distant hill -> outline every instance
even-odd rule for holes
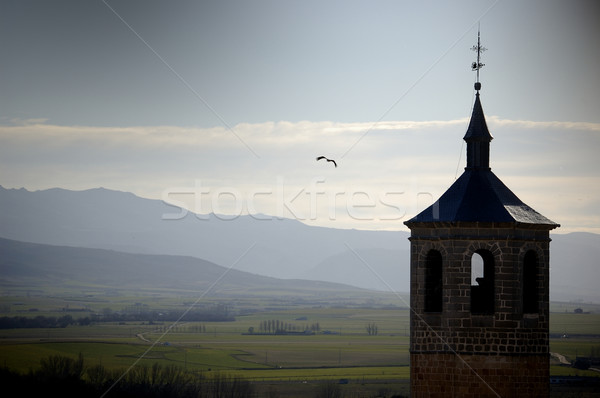
[[[308,279],[343,283],[364,288],[407,292],[409,288],[409,232],[345,230],[308,226],[296,220],[280,219],[259,220],[245,215],[230,221],[211,214],[198,217],[190,212],[182,220],[164,220],[162,215],[175,213],[179,210],[159,200],[144,199],[129,193],[100,188],[82,191],[70,191],[59,188],[32,192],[22,189],[7,189],[0,187],[0,237],[21,241],[66,246],[107,249],[130,253],[189,256],[205,260],[227,268],[235,264],[235,269],[265,276],[288,279]],[[585,233],[557,234],[551,234],[551,300],[580,300],[600,302],[600,290],[596,286],[600,278],[600,235]]]
[[[353,250],[360,254],[365,250],[390,249],[409,250],[408,232],[390,232],[347,230],[307,226],[296,220],[284,219],[258,220],[250,216],[242,216],[230,221],[214,215],[204,215],[200,218],[190,212],[182,220],[162,220],[163,215],[177,213],[177,209],[159,200],[144,199],[129,193],[109,190],[100,188],[82,191],[55,189],[31,192],[24,189],[5,189],[0,186],[0,237],[22,241],[58,245],[109,249],[132,253],[180,255],[198,257],[228,268],[235,263],[236,269],[271,277],[337,281],[329,277],[322,278],[320,265],[327,258]],[[399,278],[387,282],[396,290],[409,291],[408,257],[398,263],[384,263],[389,257],[383,256],[381,261],[370,255],[371,265],[374,270],[400,267]],[[360,279],[356,279],[352,285],[364,287]],[[330,272],[323,268],[324,274],[331,276]]]
[[[37,289],[70,288],[82,291],[91,290],[144,290],[148,292],[177,292],[181,294],[188,292],[198,295],[207,292],[212,296],[217,295],[238,296],[250,294],[266,295],[277,294],[298,295],[333,294],[341,292],[358,292],[363,289],[340,284],[301,280],[284,280],[256,275],[230,268],[226,268],[207,261],[191,257],[167,255],[150,255],[125,253],[108,250],[47,245],[22,242],[0,238],[0,285],[5,291],[15,288]]]

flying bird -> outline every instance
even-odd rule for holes
[[[326,161],[328,162],[332,162],[337,169],[337,162],[336,164],[335,160],[326,158],[325,156],[320,156],[315,159],[318,161],[322,159],[328,160]]]

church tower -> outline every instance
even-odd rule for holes
[[[469,125],[465,135],[467,163],[463,173],[433,205],[405,223],[411,231],[411,280],[410,284],[411,326],[410,345],[411,397],[549,397],[549,232],[560,225],[543,216],[524,203],[490,170],[490,143],[493,138],[488,129],[481,104],[479,74],[482,48],[478,36],[477,59],[472,68],[477,71],[476,96]]]

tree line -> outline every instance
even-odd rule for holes
[[[258,327],[258,333],[265,334],[299,333],[311,332],[315,333],[321,330],[319,323],[314,323],[310,325],[306,324],[304,325],[298,325],[291,323],[275,319],[270,320],[265,320],[261,321]],[[248,329],[251,334],[255,332],[255,328],[253,327]]]
[[[123,370],[110,370],[101,365],[86,367],[81,353],[76,359],[58,355],[48,357],[41,360],[39,369],[22,374],[0,367],[0,381],[4,391],[17,391],[19,396],[56,396],[67,397],[104,396],[108,398],[129,397],[133,398],[142,397],[149,398],[158,397],[207,398],[228,397],[237,398],[254,397],[254,387],[250,382],[239,377],[223,375],[217,372],[209,376],[188,371],[174,365],[163,366],[157,363],[151,366],[135,366],[127,372]]]
[[[70,315],[66,315],[59,317],[39,315],[35,317],[16,316],[12,317],[0,317],[0,329],[39,328],[64,328],[70,325],[78,325],[83,326],[99,322],[147,322],[151,323],[164,321],[165,322],[183,321],[190,322],[224,322],[235,321],[235,318],[229,314],[210,311],[189,311],[182,320],[181,313],[176,311],[164,312],[153,311],[151,312],[128,313],[108,312],[100,314],[92,314],[88,316],[75,319]]]
[[[7,317],[0,317],[0,329],[38,328],[64,328],[73,324],[79,324],[84,325],[87,321],[84,319],[80,320],[76,320],[70,315],[66,315],[59,317],[48,317],[40,315],[32,318],[23,316]]]
[[[366,330],[369,336],[374,336],[378,335],[378,326],[374,323],[368,323],[366,326]]]
[[[177,333],[194,333],[198,334],[203,333],[207,333],[207,329],[206,325],[198,324],[187,325],[171,324],[163,324],[165,325],[160,325],[156,327],[155,331],[161,333],[165,332],[170,331]]]

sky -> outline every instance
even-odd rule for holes
[[[172,203],[173,212],[162,215],[167,219],[182,217],[184,207],[201,214],[216,212],[226,221],[248,213],[261,222],[286,217],[324,227],[387,230],[407,230],[403,223],[431,204],[453,183],[466,166],[464,137],[474,101],[475,72],[471,70],[479,25],[482,46],[481,98],[491,135],[491,169],[521,200],[560,225],[559,233],[582,231],[600,233],[600,27],[600,2],[579,0],[571,1],[305,1],[32,1],[1,1],[0,6],[0,183],[4,188],[47,189],[55,187],[77,190],[104,187]],[[338,166],[316,159],[320,154],[336,160]]]

